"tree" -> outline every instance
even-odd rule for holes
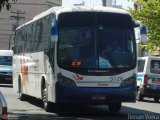
[[[140,5],[140,9],[130,9],[131,14],[135,20],[138,20],[143,22],[147,27],[147,46],[146,44],[145,49],[146,49],[150,51],[157,51],[159,49],[160,45],[160,0],[133,0],[131,1],[136,1],[136,3],[139,7]]]
[[[4,8],[6,5],[6,9],[9,10],[11,7],[9,0],[0,0],[0,12],[3,6]],[[16,2],[18,0],[12,0],[12,1]],[[10,0],[10,1],[11,1],[11,0]]]

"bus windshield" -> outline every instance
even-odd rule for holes
[[[58,36],[59,34],[58,47],[58,64],[61,68],[73,70],[78,68],[79,69],[113,69],[117,68],[123,70],[127,68],[131,69],[136,66],[136,60],[135,41],[133,24],[131,19],[129,15],[124,15],[115,13],[87,12],[76,12],[74,13],[64,13],[59,15],[58,26],[59,31]],[[119,21],[116,20],[119,19]]]
[[[12,64],[12,57],[10,56],[0,56],[0,65],[7,65],[11,66]]]

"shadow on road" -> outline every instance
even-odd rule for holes
[[[144,99],[143,101],[139,101],[141,102],[154,103],[160,103],[160,100],[159,102],[155,102],[153,98],[149,98],[151,99]]]
[[[133,107],[123,106],[119,114],[115,115],[113,115],[109,114],[108,107],[104,105],[98,106],[92,106],[76,105],[74,104],[57,106],[55,110],[54,108],[53,111],[49,112],[47,112],[43,111],[43,105],[42,101],[35,98],[29,97],[26,101],[22,102],[19,101],[20,104],[18,104],[17,99],[18,96],[13,92],[12,88],[5,88],[7,89],[2,89],[2,92],[5,93],[6,97],[10,102],[8,105],[10,104],[14,104],[12,108],[10,106],[8,110],[9,111],[8,116],[9,120],[64,120],[62,119],[67,120],[135,120],[139,118],[131,118],[136,116],[138,117],[140,116],[139,120],[143,120],[142,118],[146,119],[147,120],[153,120],[153,119],[145,118],[147,116],[153,116],[157,115],[159,118],[154,118],[154,119],[155,120],[160,120],[160,115],[160,113],[152,112],[148,111],[151,109],[147,107],[146,111],[139,108],[141,107],[135,106],[140,104],[135,103],[134,109]],[[26,102],[30,104],[30,106],[25,108],[26,107],[17,106],[21,105],[23,106],[23,102],[26,106],[27,105]],[[37,107],[39,108],[32,108],[32,105]],[[147,106],[151,106],[147,104],[146,105],[144,108]],[[17,104],[16,106],[16,102],[17,102]],[[142,103],[141,106],[143,105]]]
[[[59,120],[55,118],[57,117],[52,115],[48,115],[34,114],[28,114],[14,113],[9,113],[8,116],[8,120]]]
[[[154,120],[149,118],[149,116],[151,116],[156,115],[160,117],[157,113],[155,113],[143,110],[128,108],[129,107],[125,107],[121,108],[123,109],[118,115],[111,115],[109,114],[107,108],[106,111],[101,111],[100,108],[90,107],[86,108],[87,107],[81,107],[79,108],[74,109],[68,108],[67,113],[68,114],[64,113],[63,115],[57,114],[50,115],[42,114],[27,114],[13,113],[9,113],[9,118],[8,120],[27,120],[64,120],[62,119],[67,120],[131,120],[136,119],[135,116],[138,116],[136,117],[143,120],[145,119],[150,120]],[[123,110],[128,111],[132,111],[131,113],[127,112],[123,113],[125,112]],[[133,112],[136,111],[135,113]],[[84,111],[81,111],[82,110]]]
[[[115,115],[113,115],[109,114],[108,107],[104,105],[100,106],[88,106],[71,104],[70,105],[58,106],[56,106],[56,110],[55,108],[53,108],[54,110],[49,113],[49,115],[37,114],[22,114],[10,113],[11,116],[14,116],[18,118],[18,120],[56,120],[63,120],[61,119],[70,120],[91,120],[128,120],[137,119],[134,117],[144,118],[141,120],[145,119],[150,120],[149,116],[152,116],[157,115],[155,116],[160,118],[160,114],[148,111],[149,110],[144,110],[122,106],[122,108],[119,114]],[[41,100],[40,100],[33,98],[31,100],[31,97],[28,101],[29,103],[41,108],[42,108],[43,104],[42,104]]]

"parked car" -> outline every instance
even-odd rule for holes
[[[12,63],[13,51],[11,50],[0,50],[0,84],[12,84],[13,83],[12,78],[12,70],[13,68]]]
[[[160,96],[160,57],[154,56],[148,56],[146,57],[139,57],[138,60],[138,65],[137,82],[137,100],[141,101],[145,97],[154,98],[155,103],[156,102],[159,102]]]
[[[1,92],[0,90],[0,119],[3,120],[7,120],[8,119],[7,115],[8,117],[7,108],[7,104],[5,99],[2,93]]]

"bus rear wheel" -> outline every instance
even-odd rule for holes
[[[118,114],[121,108],[121,102],[119,103],[112,103],[108,104],[109,112],[111,114]]]

